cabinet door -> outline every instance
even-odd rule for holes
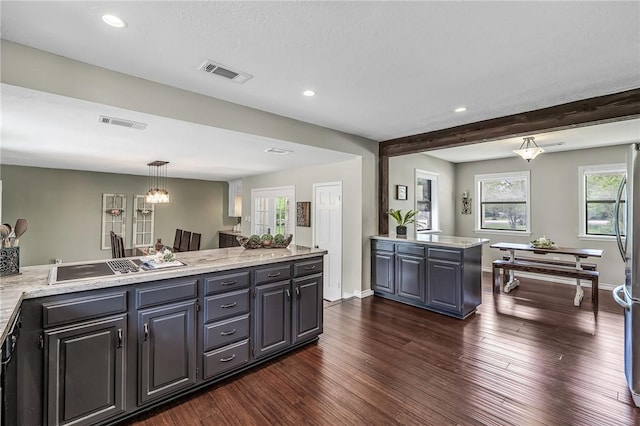
[[[373,277],[372,286],[374,291],[378,291],[390,293],[395,293],[395,254],[387,252],[374,251],[372,255],[372,261]]]
[[[322,333],[322,288],[323,284],[322,273],[294,280],[293,327],[293,333],[294,343],[312,338]]]
[[[397,255],[397,294],[405,298],[421,302],[425,302],[426,282],[425,276],[426,272],[426,263],[425,258],[402,255]]]
[[[454,312],[459,312],[461,309],[460,292],[461,284],[461,272],[462,264],[455,262],[437,261],[429,260],[428,273],[428,299],[426,303],[436,308]]]
[[[285,349],[291,345],[291,300],[290,281],[282,281],[274,283],[256,286],[255,293],[255,328],[254,332],[255,340],[255,345],[254,356],[257,358]]]
[[[139,370],[139,388],[138,403],[142,404],[164,396],[182,388],[196,383],[196,301],[192,300],[138,311]]]
[[[45,332],[46,364],[47,425],[60,425],[71,424],[78,425],[93,424],[123,412],[125,408],[125,393],[126,315],[101,320],[81,323]]]

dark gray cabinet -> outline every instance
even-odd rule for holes
[[[293,318],[293,332],[294,344],[296,343],[316,336],[322,332],[322,298],[323,274],[316,274],[310,276],[294,279],[293,284],[294,289]]]
[[[291,286],[290,281],[280,281],[278,282],[256,286],[255,293],[255,322],[254,345],[254,355],[256,359],[288,348],[291,344]]]
[[[65,327],[48,330],[44,333],[44,343],[46,354],[46,417],[48,425],[89,425],[109,418],[125,411],[125,364],[127,328],[126,314],[113,317],[70,325]]]
[[[196,380],[196,300],[190,300],[142,310],[138,312],[139,370],[139,391],[138,400],[139,404],[144,404],[194,384]]]
[[[395,293],[395,255],[393,252],[381,251],[373,251],[372,254],[372,287],[374,291],[390,293]]]
[[[417,257],[400,254],[397,257],[397,294],[402,297],[421,302],[425,301],[425,257]]]
[[[432,306],[448,311],[457,312],[461,310],[460,302],[461,278],[462,265],[458,263],[435,260],[429,260],[428,274],[429,278],[428,295],[427,303]]]
[[[17,372],[20,376],[15,405],[18,425],[88,425],[117,423],[139,411],[157,406],[172,398],[230,376],[311,341],[322,332],[322,308],[323,258],[319,255],[314,257],[211,273],[181,277],[27,300],[21,305],[22,331],[18,343],[19,359]]]
[[[372,287],[375,295],[398,301],[459,318],[464,318],[474,312],[481,303],[481,246],[465,248],[444,247],[429,243],[419,244],[411,242],[372,240]]]
[[[210,275],[204,279],[203,345],[202,366],[203,380],[209,380],[228,373],[245,365],[250,361],[251,337],[251,305],[250,272],[245,270],[240,272]]]

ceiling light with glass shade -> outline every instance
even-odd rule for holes
[[[528,162],[529,162],[538,156],[539,154],[544,152],[544,149],[538,146],[535,141],[533,137],[524,137],[521,147],[517,150],[512,151],[521,157]]]
[[[170,199],[169,194],[166,188],[167,172],[167,167],[168,161],[159,161],[157,160],[148,164],[149,170],[149,186],[150,188],[145,195],[145,202],[153,204],[165,203],[169,203]]]

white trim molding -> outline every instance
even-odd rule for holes
[[[369,297],[374,295],[374,294],[373,290],[369,289],[362,291],[358,290],[354,290],[353,296],[361,299],[364,298]]]

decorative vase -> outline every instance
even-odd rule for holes
[[[396,226],[396,235],[399,237],[406,237],[407,233],[407,227],[405,226]]]
[[[163,243],[161,242],[161,238],[158,238],[156,244],[155,243],[155,248],[156,252],[158,252],[162,251],[163,247]]]

